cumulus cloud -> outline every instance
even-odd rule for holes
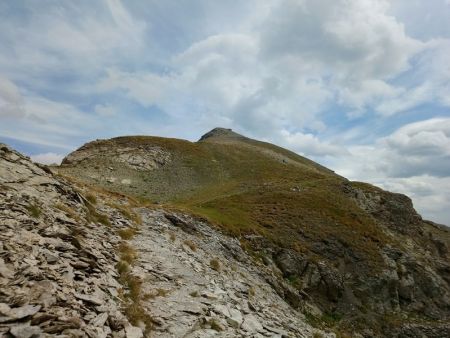
[[[383,150],[383,156],[386,161],[385,168],[387,175],[395,177],[408,177],[420,175],[428,175],[440,177],[450,176],[450,118],[437,118],[414,123],[404,126],[388,137],[381,139],[378,143],[378,148]]]
[[[286,129],[293,126],[299,130],[319,124],[321,112],[335,102],[346,107],[348,118],[360,117],[372,109],[385,116],[396,114],[426,101],[435,86],[426,84],[412,89],[390,83],[390,79],[408,70],[412,58],[427,49],[428,45],[407,35],[402,24],[388,13],[389,2],[371,0],[305,1],[282,0],[255,11],[264,14],[248,23],[247,28],[240,33],[215,34],[193,43],[183,51],[173,56],[167,64],[169,70],[164,72],[121,71],[117,69],[110,69],[97,88],[101,90],[118,90],[145,107],[158,106],[169,115],[176,116],[187,114],[222,116],[231,120],[233,124],[253,132],[257,136],[265,135],[272,130]]]
[[[2,42],[0,46],[0,68],[12,76],[37,86],[46,86],[39,78],[53,75],[57,77],[66,76],[74,72],[80,77],[87,78],[99,72],[105,64],[115,64],[118,59],[127,58],[131,59],[144,49],[144,34],[146,27],[145,22],[132,18],[119,0],[107,0],[94,3],[81,1],[76,4],[67,3],[55,5],[52,0],[44,0],[36,7],[31,2],[21,6],[16,3],[2,4],[4,14],[0,23],[0,31],[5,33],[0,35]],[[22,16],[16,15],[18,8],[27,14],[25,21]]]
[[[352,146],[348,148],[349,152],[335,166],[338,173],[356,180],[367,180],[388,190],[401,192],[411,196],[419,210],[429,217],[450,225],[450,215],[448,211],[449,199],[448,191],[450,182],[450,118],[434,118],[405,125],[386,137],[377,140],[374,144],[362,146]]]
[[[333,74],[347,78],[382,78],[391,76],[407,68],[409,57],[420,49],[420,42],[409,37],[405,33],[403,27],[394,17],[387,15],[388,1],[358,0],[340,0],[336,1],[320,0],[306,0],[302,1],[286,0],[280,2],[274,9],[262,28],[263,51],[264,55],[273,59],[294,57],[309,62],[316,62],[333,69]]]
[[[121,71],[114,69],[109,69],[107,72],[107,76],[98,84],[98,88],[102,91],[115,90],[119,89],[124,91],[127,97],[140,103],[142,106],[146,107],[157,104],[162,105],[164,96],[169,94],[168,85],[169,79],[165,77],[150,73],[133,73]]]

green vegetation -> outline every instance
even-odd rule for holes
[[[94,205],[97,204],[97,200],[96,196],[92,194],[88,194],[87,196],[86,194],[86,198],[90,203]]]
[[[33,218],[39,218],[42,213],[42,211],[39,206],[35,203],[33,203],[29,205],[28,204],[27,209],[28,211]]]

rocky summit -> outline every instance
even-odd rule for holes
[[[362,182],[352,182],[316,163],[280,147],[248,138],[225,128],[215,128],[195,142],[176,139],[142,136],[123,137],[89,142],[66,157],[60,167],[39,165],[5,145],[0,146],[0,337],[118,337],[129,338],[152,337],[450,337],[450,232],[448,227],[421,219],[407,196],[386,191]]]

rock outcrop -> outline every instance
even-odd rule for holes
[[[118,163],[122,163],[131,168],[139,171],[152,170],[160,167],[170,162],[171,154],[156,146],[145,146],[131,147],[127,146],[117,147],[113,149],[103,144],[97,147],[97,141],[95,141],[85,145],[77,151],[73,152],[63,159],[62,164],[65,165],[72,165],[81,163],[86,160],[89,159],[101,160],[103,158],[111,158]]]

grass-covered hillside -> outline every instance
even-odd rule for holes
[[[92,157],[71,165],[63,165],[61,172],[80,179],[103,186],[108,189],[132,195],[144,201],[167,204],[186,209],[203,216],[235,235],[262,235],[276,243],[300,251],[313,250],[317,244],[335,237],[340,244],[366,254],[376,254],[379,241],[385,241],[385,237],[372,221],[345,193],[343,188],[347,181],[324,167],[294,153],[270,144],[236,136],[233,132],[214,134],[194,144],[183,140],[140,136],[118,138],[90,143],[81,150],[87,152],[103,147],[108,148]],[[170,158],[165,164],[150,170],[137,170],[116,160],[114,153],[122,148],[138,148],[157,147],[170,154]]]

